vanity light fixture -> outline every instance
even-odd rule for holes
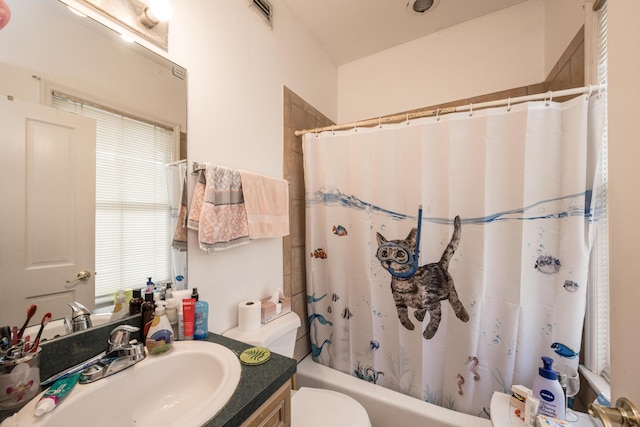
[[[153,28],[161,22],[168,21],[171,17],[173,12],[168,0],[150,0],[149,5],[143,9],[143,11],[140,16],[140,20],[143,25],[148,28]]]

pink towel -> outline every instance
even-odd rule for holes
[[[246,171],[240,171],[248,224],[248,233],[250,239],[281,237],[289,234],[289,183],[285,180],[265,176]]]
[[[197,229],[200,248],[210,254],[245,244],[249,242],[246,211],[243,199],[242,184],[239,172],[228,168],[206,164],[206,170],[199,175],[192,200],[192,209],[189,215],[188,228]]]
[[[187,250],[187,196],[186,179],[183,179],[182,188],[181,204],[179,210],[178,218],[172,242],[172,247],[182,252]]]

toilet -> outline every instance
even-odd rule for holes
[[[329,390],[307,387],[302,387],[298,390],[292,390],[291,401],[291,409],[292,427],[323,427],[327,426],[342,427],[372,427],[367,413],[363,406],[354,399],[344,394]],[[293,356],[297,329],[300,325],[300,319],[296,313],[291,312],[263,325],[255,331],[242,331],[236,327],[226,331],[222,335],[254,346],[265,347],[271,351],[289,357]]]

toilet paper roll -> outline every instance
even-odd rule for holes
[[[261,301],[247,300],[239,303],[238,308],[238,328],[243,331],[254,331],[261,327]]]

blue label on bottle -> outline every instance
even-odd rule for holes
[[[540,391],[540,394],[541,398],[548,402],[553,402],[555,399],[555,397],[553,393],[547,390],[544,390],[544,389]]]

